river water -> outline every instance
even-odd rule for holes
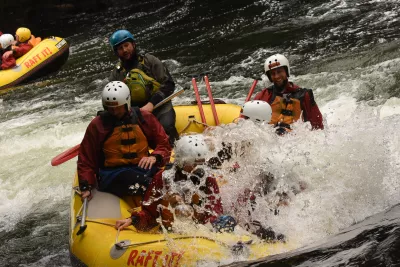
[[[241,164],[242,180],[244,186],[252,182],[251,170],[245,167],[255,164],[276,176],[277,190],[285,191],[299,180],[308,186],[304,191],[291,197],[290,205],[280,208],[278,217],[263,213],[260,205],[259,220],[287,236],[299,249],[262,260],[274,266],[399,266],[400,232],[400,139],[399,135],[400,117],[400,0],[360,0],[268,1],[211,1],[184,0],[180,1],[146,1],[97,13],[75,15],[62,22],[55,22],[44,27],[43,31],[65,37],[71,46],[69,60],[60,71],[0,96],[0,266],[70,266],[68,248],[68,221],[71,184],[76,167],[76,158],[56,167],[50,167],[50,159],[80,142],[88,123],[101,108],[100,93],[116,60],[106,41],[115,29],[126,28],[133,32],[140,48],[161,58],[168,66],[178,84],[183,86],[187,81],[186,75],[209,70],[214,96],[231,103],[242,104],[254,77],[261,78],[257,90],[268,84],[262,75],[265,58],[274,53],[285,53],[291,63],[291,80],[303,87],[312,88],[317,102],[324,116],[326,130],[309,132],[309,124],[301,123],[294,125],[296,134],[279,139],[267,126],[258,127],[248,122],[245,129],[218,129],[215,140],[250,140],[257,144],[257,157],[252,154],[236,160]],[[194,93],[188,91],[172,102],[179,104],[194,100]],[[223,193],[224,203],[232,201],[228,193]],[[201,93],[205,97],[204,85],[200,85]]]

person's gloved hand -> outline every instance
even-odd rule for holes
[[[252,221],[251,224],[256,228],[251,232],[261,239],[268,241],[280,241],[285,242],[286,237],[282,234],[278,234],[273,231],[271,227],[266,228],[262,226],[260,222],[258,221]]]
[[[80,183],[79,187],[81,194],[81,198],[83,202],[83,199],[88,198],[88,200],[91,200],[93,196],[92,196],[91,192],[92,186],[87,183],[89,182],[85,181],[80,181]]]
[[[214,228],[217,232],[233,232],[235,227],[237,224],[236,220],[231,216],[227,215],[223,215],[219,217],[212,223],[212,224]]]
[[[135,214],[125,219],[119,220],[116,221],[115,228],[119,230],[123,230],[125,228],[129,227],[130,225],[134,225],[134,226],[138,224],[140,220],[140,217],[137,215]]]

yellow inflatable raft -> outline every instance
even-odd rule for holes
[[[230,233],[214,233],[210,231],[196,230],[189,234],[179,234],[163,232],[159,229],[152,233],[139,232],[132,226],[125,230],[118,232],[114,227],[116,220],[129,217],[132,206],[127,203],[132,203],[131,198],[121,199],[111,194],[93,190],[93,199],[88,202],[85,222],[86,228],[82,224],[83,204],[78,193],[78,177],[75,176],[72,193],[70,217],[69,241],[71,261],[73,266],[214,266],[231,262],[239,257],[241,261],[245,259],[251,260],[287,251],[294,248],[288,243],[267,243],[259,240],[253,236],[241,235]],[[177,120],[177,128],[180,133],[200,132],[204,129],[204,125],[200,123],[200,116],[197,106],[176,106]],[[220,122],[226,124],[231,122],[240,115],[240,106],[229,104],[216,104]],[[204,110],[208,125],[215,125],[210,106],[204,104]],[[85,229],[83,233],[78,234],[81,228]]]
[[[43,40],[32,48],[28,53],[16,60],[16,65],[14,68],[0,71],[0,92],[8,88],[33,79],[40,77],[57,70],[65,63],[69,55],[69,46],[65,39],[58,37],[50,37]]]
[[[202,124],[200,113],[197,105],[190,105],[174,106],[176,114],[176,128],[179,134],[186,133],[200,133],[204,131],[207,126],[216,126],[216,123],[212,114],[212,110],[210,104],[203,104],[203,108],[205,115],[206,120],[206,124]],[[218,115],[218,119],[221,124],[227,124],[231,123],[240,116],[241,107],[237,105],[231,104],[215,104],[216,110]]]

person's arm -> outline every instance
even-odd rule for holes
[[[263,89],[263,90],[256,94],[256,97],[255,95],[254,100],[262,100],[268,102],[270,99],[270,95],[267,89]]]
[[[157,219],[159,215],[158,209],[158,205],[161,204],[163,190],[162,171],[160,171],[156,174],[155,174],[147,190],[146,191],[143,199],[142,210],[138,212],[134,211],[129,218],[123,219],[116,222],[115,228],[121,230],[127,227],[132,224],[136,229],[143,231],[147,231],[151,229],[157,225]]]
[[[27,43],[22,43],[14,48],[13,49],[13,54],[15,58],[18,58],[24,55],[31,50],[33,46]]]
[[[147,63],[149,66],[152,76],[156,81],[160,83],[160,87],[159,91],[154,94],[150,99],[149,102],[154,105],[154,106],[173,93],[175,89],[175,84],[168,70],[164,64],[156,57],[150,54],[146,54]]]
[[[309,92],[305,92],[304,98],[303,117],[304,121],[310,121],[313,130],[318,129],[324,129],[323,120],[322,114],[321,113],[316,102],[311,99]]]
[[[96,122],[99,122],[99,117],[96,117],[88,126],[83,139],[80,146],[77,165],[78,175],[80,186],[85,189],[86,185],[90,188],[94,188],[96,181],[96,175],[98,171],[99,167],[99,156],[101,152],[101,147],[100,143],[99,132],[97,128]],[[83,191],[88,191],[87,189]]]
[[[213,223],[219,216],[223,214],[223,210],[222,203],[220,195],[219,187],[215,178],[213,177],[207,177],[204,192],[205,190],[206,197],[203,211],[198,209],[195,217],[203,224],[209,222]]]
[[[1,63],[1,69],[5,70],[8,69],[12,68],[16,66],[16,62],[15,58],[11,55],[9,56],[3,56]],[[10,50],[9,52],[11,52]]]
[[[153,149],[151,156],[155,156],[157,161],[156,162],[158,167],[162,167],[169,162],[172,148],[169,142],[169,139],[162,126],[154,115],[149,112],[145,111],[141,111],[144,121],[145,122],[140,123],[141,128],[146,136],[149,146]]]

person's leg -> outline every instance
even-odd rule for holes
[[[142,173],[138,171],[132,170],[125,170],[117,174],[105,187],[101,188],[101,191],[108,192],[113,194],[119,197],[135,195],[139,195],[143,196],[145,191],[149,185],[151,181],[151,177],[146,176]]]
[[[167,103],[163,105],[167,105],[165,108],[161,106],[160,110],[155,110],[154,114],[157,118],[163,127],[166,133],[169,137],[169,140],[172,147],[174,143],[174,141],[179,139],[179,135],[175,127],[176,119],[176,115],[175,111],[172,107],[172,104]]]

